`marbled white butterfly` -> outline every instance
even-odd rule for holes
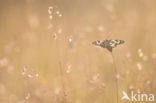
[[[100,47],[108,49],[111,53],[112,51],[112,49],[116,47],[118,47],[116,46],[122,44],[126,41],[122,40],[98,40],[91,43],[97,46],[101,46]]]

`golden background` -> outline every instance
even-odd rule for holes
[[[0,3],[0,103],[116,103],[116,96],[115,77],[118,79],[119,103],[129,103],[125,100],[121,100],[122,95],[122,91],[126,91],[129,96],[131,91],[143,93],[149,93],[156,94],[156,45],[155,47],[156,39],[156,0],[1,0]],[[106,39],[118,39],[125,40],[125,43],[113,49],[114,61],[110,52],[102,48],[97,48],[91,43],[96,40],[104,40]],[[119,74],[115,74],[114,69],[115,64]]]

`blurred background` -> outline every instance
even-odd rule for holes
[[[117,88],[116,87],[116,80],[118,80],[118,87],[119,103],[130,103],[126,100],[121,100],[123,90],[130,95],[131,91],[138,93],[156,94],[156,45],[155,47],[156,39],[156,11],[156,0],[76,0],[1,0],[0,3],[0,103],[116,103]],[[96,47],[91,43],[96,40],[104,40],[106,39],[118,39],[125,40],[125,43],[113,49],[114,60],[109,51],[105,49]],[[118,73],[114,73],[115,65]]]

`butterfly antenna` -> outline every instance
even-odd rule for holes
[[[109,34],[108,34],[106,38],[106,40],[110,38],[110,37],[114,35],[113,33]]]

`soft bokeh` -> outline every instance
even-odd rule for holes
[[[126,91],[130,95],[131,91],[150,94],[151,93],[156,95],[156,28],[156,0],[1,0],[0,3],[0,103],[116,103],[116,96],[117,92],[115,84],[118,79],[119,103],[131,103],[125,100],[121,100],[122,95],[122,91]],[[118,39],[125,40],[125,43],[113,49],[114,60],[109,51],[105,49],[96,47],[91,43],[96,40],[104,40],[106,39]],[[115,64],[118,74],[115,74],[114,70]]]

